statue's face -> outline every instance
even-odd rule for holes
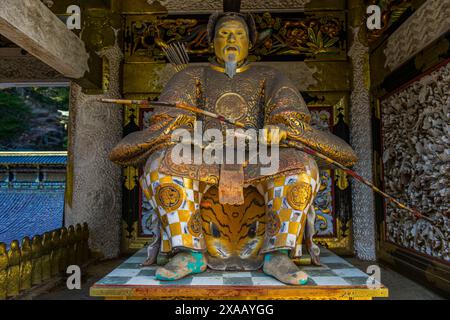
[[[239,64],[247,58],[249,47],[249,36],[245,23],[239,19],[234,19],[232,20],[225,20],[219,23],[216,29],[214,40],[214,45],[216,57],[217,57],[219,62],[230,62],[231,59],[235,59],[235,63]]]

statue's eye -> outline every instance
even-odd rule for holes
[[[216,238],[220,238],[220,232],[217,226],[212,222],[210,222],[210,227],[212,236]]]
[[[253,238],[256,236],[257,227],[258,223],[256,221],[250,225],[248,232],[248,237]]]

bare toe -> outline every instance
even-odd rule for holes
[[[274,277],[278,280],[284,283],[294,285],[305,285],[308,281],[308,275],[304,272],[299,270],[297,266],[291,260],[286,253],[280,252],[274,252],[266,254],[264,262],[263,271],[267,274]]]

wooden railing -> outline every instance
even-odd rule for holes
[[[58,229],[45,233],[41,236],[37,235],[31,239],[28,237],[23,238],[21,246],[17,240],[12,241],[8,249],[5,243],[0,242],[0,300],[17,296],[23,292],[30,289],[34,286],[41,284],[58,275],[65,272],[69,265],[81,265],[89,259],[90,253],[88,244],[89,234],[89,229],[86,222],[82,225],[71,226]]]

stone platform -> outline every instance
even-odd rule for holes
[[[369,299],[388,296],[388,289],[381,284],[376,288],[369,288],[367,284],[369,276],[353,266],[346,261],[325,248],[321,248],[321,262],[324,266],[304,266],[300,268],[309,274],[309,282],[303,286],[296,286],[286,285],[269,276],[265,275],[262,271],[239,272],[207,270],[206,272],[175,281],[157,281],[154,276],[157,266],[139,267],[146,257],[146,250],[143,248],[91,287],[89,295],[109,299],[261,299],[265,300],[270,299]]]

